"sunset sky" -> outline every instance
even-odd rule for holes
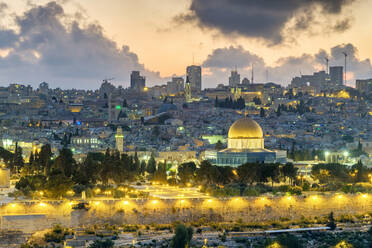
[[[203,66],[203,87],[214,87],[220,83],[227,83],[230,70],[236,66],[243,77],[250,77],[252,62],[255,68],[255,81],[262,82],[267,80],[287,85],[293,76],[324,69],[324,58],[328,56],[331,65],[343,65],[343,51],[348,53],[348,84],[353,85],[356,78],[365,78],[372,77],[372,67],[369,60],[372,56],[372,1],[366,0],[264,0],[91,0],[37,1],[14,0],[4,2],[0,7],[2,14],[0,36],[0,85],[18,82],[35,86],[44,80],[54,87],[98,88],[103,78],[114,77],[114,84],[128,86],[130,70],[141,70],[147,77],[147,83],[151,85],[164,83],[173,75],[183,76],[187,65],[194,63]]]

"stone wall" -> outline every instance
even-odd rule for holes
[[[294,220],[303,217],[325,216],[332,212],[337,216],[344,214],[363,214],[372,212],[372,195],[362,194],[349,195],[329,194],[322,195],[302,196],[260,197],[222,198],[198,199],[173,199],[167,200],[135,199],[113,200],[89,200],[89,209],[77,210],[71,209],[75,202],[60,201],[16,203],[0,206],[0,215],[5,216],[18,215],[45,214],[47,221],[42,222],[50,224],[59,223],[68,226],[78,226],[97,223],[132,224],[171,223],[175,221],[196,221],[202,218],[210,221],[221,222],[235,221],[241,219],[245,222],[275,221],[284,218]],[[12,229],[11,219],[4,225],[5,229]],[[35,230],[45,226],[35,224]],[[18,229],[22,229],[18,225],[12,225]]]

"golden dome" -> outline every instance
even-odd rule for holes
[[[250,118],[247,117],[236,120],[231,126],[228,133],[228,138],[231,139],[240,139],[251,138],[249,139],[256,138],[263,138],[263,132],[259,124],[255,121]]]

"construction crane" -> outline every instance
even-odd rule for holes
[[[347,82],[346,75],[346,71],[347,73],[346,68],[347,53],[346,52],[342,52],[345,57],[344,66],[344,71],[345,69],[344,74],[344,85],[346,85],[346,80]]]

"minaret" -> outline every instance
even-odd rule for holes
[[[118,127],[116,131],[115,137],[116,141],[116,149],[121,153],[123,153],[124,149],[123,140],[124,136],[123,135],[122,128],[120,127]]]
[[[185,92],[186,102],[191,102],[191,97],[192,99],[191,92],[191,86],[188,75],[186,78],[185,88]]]

